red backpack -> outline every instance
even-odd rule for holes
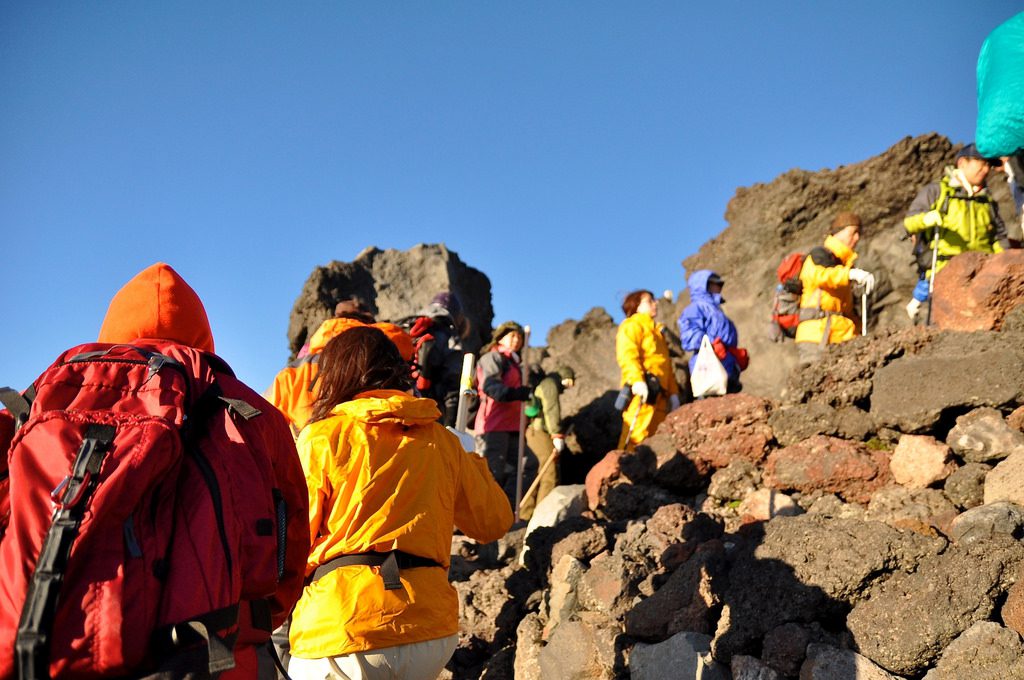
[[[170,342],[140,341],[139,346],[90,344],[67,350],[22,397],[7,399],[17,430],[7,454],[7,488],[0,481],[0,508],[9,500],[9,520],[0,544],[0,678],[123,677],[212,677],[231,668],[235,677],[256,677],[256,647],[268,641],[271,630],[281,624],[300,594],[308,550],[308,500],[302,470],[288,429],[278,411],[234,377],[227,365],[214,355]]]
[[[784,258],[776,270],[776,274],[778,282],[772,299],[771,334],[772,339],[780,341],[786,337],[794,339],[799,320],[799,305],[803,288],[799,277],[805,258],[805,253],[791,253]]]

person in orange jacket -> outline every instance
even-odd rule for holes
[[[342,332],[356,327],[373,326],[381,330],[394,343],[405,361],[412,362],[415,352],[414,341],[408,333],[396,324],[385,322],[375,322],[373,317],[359,299],[342,300],[336,305],[334,317],[323,322],[295,361],[277,374],[267,396],[268,400],[284,414],[290,424],[294,437],[309,420],[316,395],[316,379],[320,354],[328,342]]]
[[[459,596],[447,580],[453,527],[479,542],[491,542],[504,535],[513,522],[511,507],[482,458],[472,453],[472,438],[437,423],[440,414],[434,400],[412,396],[413,381],[407,363],[380,330],[362,326],[332,338],[321,353],[320,391],[310,422],[301,432],[297,444],[309,492],[309,524],[312,541],[307,567],[307,585],[292,614],[290,676],[296,679],[351,678],[437,678],[457,645]]]

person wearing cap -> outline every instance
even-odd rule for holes
[[[858,324],[853,315],[853,287],[858,287],[858,293],[870,294],[875,284],[874,276],[866,271],[852,266],[858,255],[854,251],[862,233],[860,216],[852,212],[840,212],[830,224],[823,246],[814,247],[805,259],[800,272],[800,278],[803,288],[800,301],[800,320],[795,337],[801,365],[807,365],[818,359],[826,345],[844,342],[854,338],[858,331]]]
[[[1002,164],[1000,160],[984,158],[972,142],[956,153],[954,165],[946,168],[942,179],[925,186],[914,199],[903,222],[906,231],[914,237],[919,279],[906,310],[911,319],[916,320],[921,305],[928,300],[931,280],[952,257],[963,252],[997,253],[1010,247],[1006,227],[999,215],[996,202],[991,198],[986,185],[991,168]],[[936,265],[932,272],[933,257]]]
[[[476,374],[479,405],[475,418],[474,431],[477,437],[477,450],[487,461],[493,477],[505,491],[508,498],[514,503],[518,457],[520,419],[524,402],[530,398],[532,389],[526,387],[519,353],[525,343],[525,333],[521,325],[513,321],[506,321],[497,327],[489,344],[484,347],[476,368]],[[523,482],[524,492],[537,468],[536,458],[527,454]]]
[[[331,339],[352,328],[371,326],[381,330],[398,349],[402,358],[411,364],[415,350],[413,340],[405,330],[395,324],[387,322],[376,322],[363,300],[354,297],[336,303],[334,317],[324,321],[313,334],[308,342],[306,354],[297,358],[276,375],[273,383],[267,392],[267,398],[286,418],[295,437],[310,419],[316,395],[316,379],[318,372],[319,356]]]
[[[619,326],[616,335],[616,358],[620,368],[622,385],[630,387],[630,401],[622,413],[622,426],[618,449],[629,449],[653,433],[669,412],[680,405],[679,388],[664,334],[665,326],[655,320],[658,302],[651,291],[642,289],[628,293],[621,306],[626,318]]]
[[[564,390],[573,386],[575,382],[575,371],[569,366],[560,366],[553,372],[548,374],[538,382],[532,393],[532,398],[527,404],[526,409],[530,422],[526,431],[526,446],[538,463],[540,469],[544,467],[550,457],[554,456],[555,460],[541,475],[535,495],[524,498],[520,510],[520,518],[526,520],[530,519],[536,506],[558,483],[557,459],[566,449],[565,435],[562,424],[560,396]]]
[[[690,302],[678,318],[678,325],[683,349],[694,353],[689,362],[689,369],[693,372],[697,354],[704,336],[708,337],[717,356],[728,374],[727,390],[731,393],[741,391],[740,372],[747,367],[748,357],[746,350],[738,346],[738,335],[735,325],[720,308],[724,301],[721,293],[725,282],[718,274],[709,270],[699,270],[691,275],[687,280]]]
[[[457,414],[464,351],[462,343],[466,322],[458,296],[452,291],[442,291],[435,295],[428,306],[421,311],[412,326],[410,333],[416,341],[416,364],[418,371],[416,387],[424,397],[434,399],[442,413],[442,422],[446,425],[454,425]]]

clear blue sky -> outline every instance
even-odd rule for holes
[[[63,348],[95,338],[110,297],[129,278],[152,261],[168,261],[195,287],[207,305],[219,351],[252,386],[262,391],[286,359],[288,313],[311,269],[334,259],[351,261],[365,246],[405,249],[419,242],[443,242],[491,278],[496,321],[515,318],[541,331],[601,304],[619,318],[618,301],[628,289],[682,289],[681,260],[725,227],[723,212],[736,187],[769,180],[792,167],[818,170],[875,156],[904,136],[937,131],[963,142],[974,136],[976,55],[986,34],[1021,8],[1019,1],[831,2],[372,2],[5,2],[0,5],[0,269],[4,282],[0,382],[23,389]]]

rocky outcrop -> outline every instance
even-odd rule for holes
[[[1024,251],[1011,250],[995,255],[988,255],[981,253],[965,253],[953,258],[935,277],[935,298],[933,304],[933,320],[940,329],[961,331],[1000,330],[1006,315],[1024,302]]]
[[[293,357],[324,320],[332,316],[336,302],[356,295],[365,301],[380,321],[397,321],[416,314],[428,304],[436,293],[447,290],[457,293],[468,323],[465,340],[466,350],[475,351],[488,339],[493,319],[490,282],[483,273],[463,263],[458,255],[442,244],[420,244],[406,251],[382,250],[375,247],[366,248],[351,262],[335,261],[315,268],[305,283],[292,309],[288,331],[289,348]]]

